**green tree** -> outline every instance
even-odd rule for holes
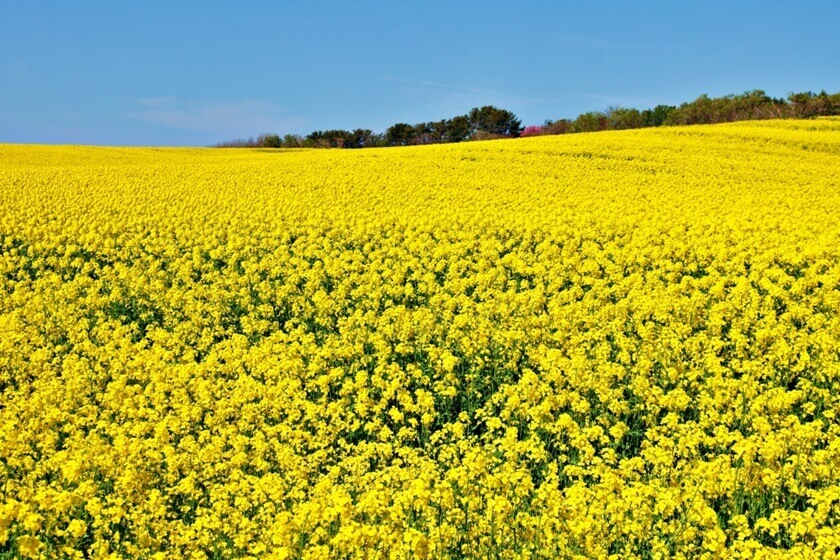
[[[267,148],[280,148],[283,144],[281,139],[278,134],[268,133],[263,133],[258,136],[256,143],[257,146]]]
[[[470,136],[475,137],[477,133],[481,132],[493,135],[516,137],[521,130],[521,122],[512,112],[491,106],[484,106],[480,108],[474,108],[470,111],[468,116],[470,127]]]
[[[385,133],[385,143],[390,146],[404,146],[409,144],[414,136],[414,128],[412,125],[405,123],[396,123],[387,129]]]
[[[283,147],[290,148],[300,148],[303,144],[303,139],[300,135],[292,134],[286,134],[283,138]]]
[[[590,132],[606,130],[609,126],[609,123],[606,114],[602,112],[593,112],[595,111],[581,114],[573,121],[572,126],[573,132]]]
[[[713,108],[714,102],[707,94],[703,94],[691,102],[683,103],[676,109],[669,114],[665,124],[674,125],[708,124],[713,122]]]
[[[429,123],[422,122],[424,123],[418,123],[413,126],[412,138],[410,140],[409,144],[427,144],[432,143],[431,127]]]
[[[641,112],[635,108],[611,107],[606,111],[607,122],[608,128],[618,130],[641,128],[644,124]]]
[[[792,93],[788,95],[789,107],[789,111],[794,118],[809,118],[817,116],[823,116],[840,114],[840,93],[829,96],[824,90],[817,94],[809,92]]]
[[[659,104],[655,108],[642,111],[642,119],[644,127],[655,127],[662,126],[666,121],[670,113],[676,109],[675,106]]]
[[[461,142],[469,138],[470,132],[470,122],[468,116],[464,115],[460,115],[446,121],[444,133],[443,137],[445,142]]]
[[[559,119],[555,121],[546,120],[543,129],[544,133],[550,135],[565,134],[573,131],[573,122],[569,119]]]
[[[355,129],[349,136],[347,139],[344,147],[349,148],[365,148],[374,146],[376,142],[376,136],[371,129]]]
[[[438,121],[434,121],[427,123],[429,138],[434,143],[440,143],[445,142],[446,134],[448,125],[448,121],[444,119]]]

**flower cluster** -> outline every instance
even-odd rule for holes
[[[0,556],[27,558],[444,558],[828,558],[840,548],[840,119],[654,129],[398,149],[353,151],[287,151],[0,146],[0,542]]]

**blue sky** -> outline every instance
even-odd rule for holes
[[[721,95],[759,88],[774,96],[805,90],[840,92],[840,1],[617,2],[369,1],[272,2],[102,1],[0,1],[0,142],[142,145],[205,145],[266,132],[301,133],[330,128],[370,128],[379,132],[395,122],[416,122],[460,115],[477,105],[493,104],[513,111],[528,125],[616,105],[641,108],[692,100],[702,93]]]

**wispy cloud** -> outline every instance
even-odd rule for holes
[[[382,80],[396,85],[396,90],[401,94],[423,104],[432,109],[450,112],[455,111],[462,111],[472,107],[484,105],[498,105],[506,107],[521,107],[556,103],[556,99],[523,96],[492,89],[426,80],[411,79],[391,76],[384,76]]]
[[[5,64],[1,67],[6,75],[11,78],[23,78],[30,75],[30,68],[28,63],[24,60],[17,60]]]
[[[612,95],[597,93],[581,93],[576,96],[580,98],[595,101],[605,106],[603,107],[612,106],[647,108],[652,107],[663,102],[655,99],[649,98],[632,97]]]
[[[390,76],[385,76],[381,80],[395,83],[402,84],[410,88],[419,88],[425,90],[459,91],[467,93],[497,93],[491,90],[454,84],[444,83],[426,80],[421,80],[401,78]]]
[[[596,37],[580,35],[557,35],[555,38],[559,41],[567,44],[584,47],[600,49],[621,50],[672,50],[678,47],[670,45],[659,45],[631,43],[620,41],[607,40]]]
[[[196,133],[216,135],[222,140],[232,137],[246,136],[268,131],[282,133],[296,131],[306,125],[306,118],[290,115],[280,106],[264,100],[252,99],[232,101],[187,101],[165,97],[139,99],[134,102],[134,108],[126,113],[129,118],[169,128]]]

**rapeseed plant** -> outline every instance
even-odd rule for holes
[[[654,129],[396,149],[283,151],[0,146],[0,558],[827,558],[840,551],[840,219],[840,120],[824,119]]]

